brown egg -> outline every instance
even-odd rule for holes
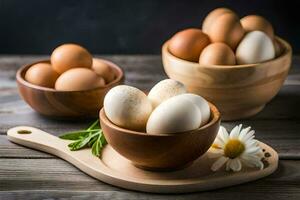
[[[55,84],[55,88],[56,90],[67,91],[80,91],[92,89],[106,85],[105,84],[105,82],[103,78],[99,76],[93,71],[91,69],[83,68],[75,68],[67,71],[60,75]]]
[[[205,33],[209,32],[208,31],[208,29],[211,23],[218,17],[225,13],[235,13],[231,10],[226,8],[219,8],[215,9],[208,14],[204,20],[202,26],[202,31]]]
[[[207,31],[207,33],[209,37],[212,42],[220,42],[225,43],[231,47],[234,50],[243,37],[245,32],[243,28],[237,15],[233,13],[228,12],[221,15],[215,18],[211,23]]]
[[[199,29],[191,28],[190,29],[186,29],[175,34],[171,39],[169,43],[168,50],[175,56],[182,59],[194,62],[198,62],[199,57],[201,52],[210,42],[208,36]]]
[[[31,66],[26,72],[25,76],[25,80],[26,80],[31,83],[36,85],[45,87],[54,88],[55,82],[57,79],[59,75],[56,71],[54,71],[50,63],[38,63],[36,64]]]
[[[92,69],[100,76],[104,78],[106,83],[109,83],[114,80],[115,76],[115,74],[113,68],[106,63],[101,61],[102,60],[97,59],[93,59]]]
[[[200,56],[199,60],[199,64],[202,65],[235,65],[236,62],[234,53],[230,47],[224,43],[213,43],[204,48]]]
[[[256,15],[249,15],[244,17],[240,20],[243,27],[246,32],[249,32],[257,30],[264,32],[272,39],[274,38],[274,31],[272,26],[271,23],[264,18],[260,16]]]
[[[72,68],[91,68],[92,64],[92,57],[90,53],[84,48],[78,45],[74,44],[65,44],[58,47],[52,52],[51,59],[51,63],[55,71],[56,71],[60,74]]]

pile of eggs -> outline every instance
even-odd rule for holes
[[[93,59],[92,55],[84,48],[78,45],[74,44],[65,44],[58,47],[52,52],[51,57],[51,63],[46,62],[42,62],[32,65],[26,72],[25,76],[25,80],[33,84],[44,87],[53,88],[57,90],[64,91],[79,91],[92,89],[103,86],[109,83],[115,79],[115,74],[114,69],[105,62],[98,59]]]
[[[165,79],[156,84],[150,91],[148,95],[137,88],[125,85],[116,86],[107,93],[104,100],[104,111],[109,120],[117,126],[131,130],[140,131],[145,131],[149,134],[170,134],[193,130],[205,125],[210,120],[210,108],[208,102],[200,96],[188,93],[184,85],[177,81],[170,79]]]
[[[275,39],[273,27],[265,18],[257,15],[250,15],[240,19],[236,13],[229,9],[225,8],[218,8],[209,13],[202,24],[202,30],[195,28],[186,29],[175,34],[170,40],[168,47],[169,52],[175,56],[182,59],[193,62],[199,62],[200,65],[226,65],[247,64],[263,62],[274,58],[280,54],[280,44]]]

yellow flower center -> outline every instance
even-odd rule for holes
[[[229,140],[225,146],[224,150],[224,154],[225,156],[230,158],[233,159],[237,157],[243,153],[245,149],[245,148],[244,144],[239,140],[235,139],[230,139],[232,140]]]

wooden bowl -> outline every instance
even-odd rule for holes
[[[179,81],[186,85],[187,89],[191,92],[200,95],[217,106],[222,115],[222,120],[235,120],[245,118],[247,118],[256,114],[264,108],[265,104],[269,102],[279,91],[288,73],[291,64],[292,50],[290,45],[285,41],[277,37],[276,39],[282,50],[281,55],[272,60],[260,63],[243,65],[225,66],[216,65],[206,66],[200,66],[199,63],[190,62],[173,56],[168,50],[168,41],[162,46],[162,56],[163,64],[166,74],[171,78]]]
[[[109,83],[104,86],[89,90],[81,91],[58,91],[54,89],[50,88],[43,87],[32,84],[26,81],[24,77],[27,70],[33,65],[40,62],[51,62],[48,60],[43,60],[24,66],[17,71],[16,78],[19,92],[24,100],[36,111],[41,114],[48,116],[62,118],[93,117],[97,117],[99,111],[103,105],[103,100],[106,93],[113,87],[122,83],[124,79],[123,71],[115,64],[111,62],[104,60],[98,59],[107,63],[114,69],[116,76],[115,80]]]
[[[136,166],[143,169],[164,171],[169,170],[179,169],[189,165],[196,159],[205,153],[212,144],[217,134],[220,124],[220,113],[214,105],[210,104],[211,112],[211,120],[205,125],[195,130],[174,134],[167,134],[153,135],[142,132],[138,132],[122,128],[115,125],[107,118],[103,109],[99,112],[100,123],[107,141],[117,152],[132,162]]]

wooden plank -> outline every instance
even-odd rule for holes
[[[300,136],[299,132],[300,128],[300,123],[296,123],[293,121],[285,120],[280,122],[269,120],[264,120],[256,121],[249,120],[241,122],[246,126],[252,126],[256,131],[256,135],[257,139],[273,147],[279,154],[280,159],[300,159],[300,144],[299,146]],[[41,153],[34,150],[29,150],[23,147],[13,144],[7,140],[6,135],[0,135],[0,157],[26,157],[30,158],[41,157],[49,157],[48,154]],[[40,125],[36,124],[36,127],[41,127],[46,131],[55,135],[59,135],[61,132],[77,129],[73,127],[86,127],[86,125],[78,124],[73,126],[71,122],[68,126],[68,124],[62,128],[59,124],[51,124],[47,122],[47,126],[45,126],[46,123]],[[222,123],[227,129],[231,129],[240,122],[225,122],[227,123]]]
[[[0,135],[0,158],[25,158],[29,159],[36,158],[53,158],[55,157],[51,155],[43,152],[38,151],[23,147],[19,145],[13,143],[9,141],[5,135]]]
[[[166,77],[163,69],[160,55],[117,55],[113,56],[107,55],[105,56],[95,56],[113,61],[121,67],[125,71],[126,75],[126,84],[133,85],[138,87],[142,89],[149,89],[156,82]],[[0,77],[0,88],[4,89],[11,88],[15,88],[16,86],[14,79],[15,74],[17,69],[26,64],[31,63],[38,60],[47,59],[49,56],[10,56],[2,55],[0,58],[0,68],[1,72]],[[290,75],[285,83],[286,84],[300,84],[300,56],[293,57],[293,62],[292,67],[290,71]]]
[[[5,192],[0,192],[1,198],[6,199],[28,195],[36,197],[37,199],[53,197],[54,196],[62,198],[71,197],[78,198],[82,197],[91,198],[128,199],[182,199],[223,199],[227,197],[243,198],[248,199],[268,199],[276,197],[276,199],[300,199],[300,161],[281,161],[278,170],[273,174],[263,179],[254,182],[232,187],[217,190],[213,192],[206,192],[181,195],[164,195],[141,193],[131,191],[127,191],[119,188],[113,187],[89,177],[76,169],[68,163],[58,159],[0,159],[0,190]]]
[[[265,188],[264,191],[254,191],[258,188],[253,188],[248,185],[248,191],[245,193],[238,191],[239,187],[235,187],[231,189],[224,189],[213,191],[208,192],[187,194],[173,195],[164,195],[144,193],[140,193],[129,191],[83,191],[61,190],[42,191],[38,190],[30,190],[24,191],[20,190],[14,191],[0,192],[0,197],[6,200],[24,199],[24,197],[29,197],[32,199],[70,199],[74,200],[83,199],[119,200],[127,199],[134,200],[186,200],[184,199],[193,200],[212,200],[210,199],[219,200],[229,199],[258,200],[276,200],[274,199],[283,200],[299,200],[300,196],[294,187],[290,193],[290,188],[284,188],[288,190],[273,191],[273,189],[269,187]]]

